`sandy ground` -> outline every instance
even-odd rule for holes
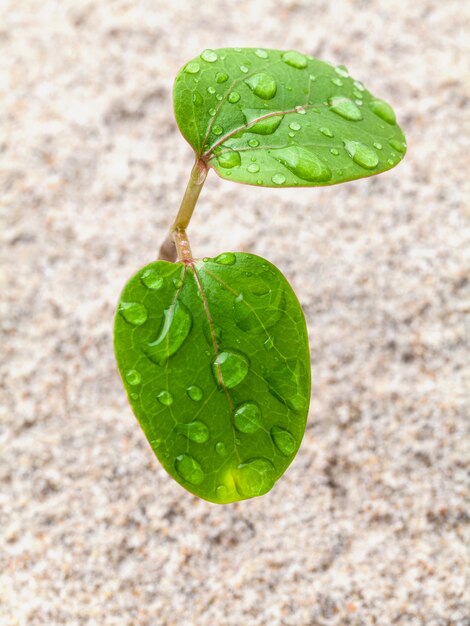
[[[469,106],[470,4],[462,0],[399,2],[385,0],[188,2],[85,0],[1,0],[0,7],[1,370],[0,475],[0,626],[137,626],[370,626],[466,626],[470,625],[469,540],[469,316],[470,309]],[[347,67],[375,93],[392,102],[409,139],[409,154],[398,168],[376,178],[332,188],[282,191],[238,186],[210,175],[190,230],[194,252],[201,257],[227,250],[249,250],[272,260],[290,279],[306,312],[312,343],[313,396],[308,429],[298,458],[269,495],[223,508],[192,497],[164,474],[130,412],[116,369],[112,347],[113,310],[122,285],[136,269],[152,260],[177,207],[192,163],[192,153],[177,131],[172,113],[172,81],[179,66],[205,48],[227,45],[295,48]]]

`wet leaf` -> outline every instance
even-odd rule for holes
[[[273,265],[257,256],[241,253],[225,253],[214,259],[197,260],[192,264],[155,262],[139,270],[123,289],[115,321],[115,351],[120,372],[134,412],[156,455],[168,473],[190,492],[211,502],[226,503],[261,495],[269,491],[294,458],[304,433],[310,398],[310,365],[308,341],[304,317],[296,297],[285,278]]]
[[[199,157],[207,161],[221,177],[238,182],[271,187],[330,185],[374,175],[392,168],[400,162],[406,151],[405,136],[396,121],[392,107],[365,89],[362,83],[352,78],[344,66],[335,67],[312,57],[293,51],[227,48],[207,51],[185,65],[177,75],[174,88],[175,115],[179,128]]]

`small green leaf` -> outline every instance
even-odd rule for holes
[[[198,260],[188,264],[159,261],[142,268],[127,284],[122,293],[115,320],[115,348],[118,366],[134,412],[156,455],[168,473],[189,491],[208,501],[226,503],[261,495],[269,491],[294,458],[304,433],[310,398],[310,360],[305,320],[297,298],[285,278],[272,264],[254,255],[228,252],[213,259]]]
[[[295,51],[226,48],[204,51],[200,57],[189,62],[177,75],[174,88],[175,115],[179,128],[198,156],[207,162],[224,178],[238,182],[264,186],[307,186],[330,185],[374,175],[392,168],[400,162],[406,151],[405,137],[396,120],[392,107],[384,101],[376,98],[359,82],[350,77],[345,66],[336,67]]]

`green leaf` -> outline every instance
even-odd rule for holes
[[[350,77],[344,65],[337,67],[294,51],[226,48],[205,51],[198,57],[186,64],[176,77],[174,88],[175,115],[179,128],[198,156],[214,168],[221,177],[238,182],[271,187],[330,185],[374,175],[392,168],[402,159],[406,151],[405,136],[397,124],[394,111],[385,101],[376,98],[359,82]]]
[[[304,433],[310,398],[310,360],[305,320],[297,298],[285,278],[272,264],[257,256],[241,253],[224,253],[213,259],[198,260],[187,264],[162,261],[152,263],[137,272],[123,290],[115,320],[115,348],[118,366],[134,412],[154,451],[167,472],[189,491],[211,502],[226,503],[261,495],[269,491],[294,458]]]

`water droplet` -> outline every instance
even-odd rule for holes
[[[207,88],[207,92],[210,94],[215,94],[216,90],[213,86],[210,86]]]
[[[240,69],[240,71],[244,73],[248,73],[249,69],[246,65],[241,65],[239,69]]]
[[[208,427],[201,420],[195,420],[191,422],[186,424],[177,424],[176,428],[179,433],[183,435],[191,441],[197,443],[204,443],[208,441],[210,435]]]
[[[363,97],[363,93],[356,89],[354,89],[353,92],[354,97],[357,98],[362,99]]]
[[[219,500],[224,501],[226,497],[228,492],[227,487],[223,485],[219,485],[216,489],[216,496]]]
[[[223,457],[227,456],[227,452],[225,444],[221,441],[219,441],[218,443],[217,441],[215,448],[216,452],[219,456]]]
[[[220,101],[223,99],[223,96],[219,94],[217,94],[216,97],[217,100]]]
[[[228,79],[228,75],[224,72],[218,72],[216,75],[216,82],[220,84],[226,82]]]
[[[286,182],[286,178],[284,175],[280,174],[276,173],[278,174],[274,174],[271,179],[274,184],[280,185],[284,184]]]
[[[195,385],[194,385],[187,387],[186,391],[189,398],[196,402],[198,402],[202,400],[203,396],[203,392],[201,388]]]
[[[261,426],[261,412],[259,407],[256,403],[250,402],[246,402],[237,408],[234,414],[234,422],[236,429],[243,433],[250,434],[257,431]]]
[[[288,456],[293,455],[297,447],[296,441],[293,435],[287,430],[277,426],[271,427],[271,436],[276,446],[283,455]]]
[[[237,103],[240,99],[240,95],[239,93],[234,91],[235,92],[231,92],[228,97],[228,102],[233,104]]]
[[[259,172],[259,165],[257,164],[251,163],[247,168],[248,172],[252,173],[256,173]]]
[[[215,258],[214,262],[220,265],[231,265],[235,264],[236,260],[236,256],[234,253],[230,252],[225,252],[227,253],[222,253]]]
[[[378,142],[374,142],[374,144],[373,144],[376,149],[381,150],[383,146],[382,145],[382,144]]]
[[[276,83],[273,77],[265,73],[257,73],[250,77],[245,80],[245,83],[248,85],[255,95],[265,100],[271,99],[275,96],[277,89]]]
[[[274,484],[275,480],[275,474],[274,467],[271,462],[264,458],[254,458],[238,465],[236,469],[232,470],[232,474],[238,491],[241,495],[248,498],[258,496],[268,492]]]
[[[187,454],[180,454],[175,461],[175,468],[178,474],[185,480],[191,484],[198,485],[204,480],[204,473],[202,468],[198,461],[197,461],[191,456]]]
[[[272,116],[261,119],[248,128],[248,132],[253,133],[264,135],[268,135],[272,134],[276,131],[280,124],[284,116],[285,115],[272,115]]]
[[[329,99],[330,110],[336,113],[345,119],[352,121],[359,121],[363,119],[362,114],[360,110],[354,102],[348,98],[341,96],[334,96]]]
[[[288,136],[292,138],[295,137],[295,132],[291,131],[288,134]]]
[[[328,166],[318,157],[312,152],[300,146],[290,146],[292,147],[283,148],[270,151],[271,155],[299,178],[303,180],[314,182],[323,182],[329,180],[332,175]]]
[[[305,115],[306,113],[306,111],[304,107],[302,106],[296,106],[295,109],[297,113],[301,115]]]
[[[253,148],[259,146],[259,142],[258,140],[253,138],[248,140],[248,145]]]
[[[290,123],[289,126],[292,130],[297,131],[301,129],[301,125],[299,123],[294,121],[295,122]]]
[[[199,106],[203,103],[203,99],[200,93],[199,92],[195,92],[193,95],[192,99],[194,104],[197,106]]]
[[[297,69],[303,69],[307,67],[308,61],[306,57],[302,54],[296,51],[291,50],[286,52],[282,54],[282,60],[287,64]]]
[[[354,87],[360,91],[360,92],[364,92],[365,90],[365,88],[362,82],[357,80],[353,82]]]
[[[223,152],[218,155],[217,160],[219,165],[224,168],[228,169],[232,168],[241,164],[241,158],[239,152],[235,151],[230,148],[225,148]]]
[[[215,125],[214,127],[213,125],[212,131],[214,135],[219,136],[224,132],[222,127],[219,125]]]
[[[349,72],[345,65],[340,65],[336,67],[335,68],[335,72],[340,76],[344,78],[345,78],[349,77]]]
[[[338,156],[339,154],[339,150],[335,149],[337,148],[332,148],[331,150],[330,148],[330,153],[335,156]]]
[[[257,49],[254,54],[260,58],[264,59],[268,58],[268,53],[263,49]]]
[[[296,411],[299,411],[306,407],[308,400],[305,396],[304,390],[308,379],[306,370],[302,362],[297,359],[290,359],[276,364],[270,372],[266,373],[265,378],[268,384],[269,391],[273,396],[287,407]]]
[[[184,69],[184,72],[190,74],[196,74],[199,72],[200,68],[200,64],[196,62],[192,61],[187,64]]]
[[[367,146],[359,142],[353,141],[343,141],[344,145],[349,155],[355,163],[367,169],[373,169],[379,164],[379,159],[377,154],[374,149]]]
[[[141,381],[141,376],[140,374],[137,370],[133,369],[127,372],[125,378],[126,376],[126,381],[131,385],[133,386],[138,385]]]
[[[182,287],[183,283],[183,281],[182,280],[178,278],[174,278],[172,282],[173,282],[174,286],[176,289],[180,289]]]
[[[148,313],[146,307],[142,304],[135,302],[127,302],[121,301],[118,308],[119,312],[125,321],[135,326],[139,326],[145,323],[148,317]]]
[[[326,127],[321,127],[319,130],[322,134],[326,136],[331,138],[335,136],[334,135],[330,129]]]
[[[396,139],[393,139],[389,140],[389,145],[394,149],[403,154],[406,150],[406,144],[402,141]]]
[[[132,392],[129,394],[131,399],[134,400],[138,399],[139,395],[139,394],[135,392]]]
[[[164,281],[163,277],[159,274],[157,270],[150,268],[143,272],[140,279],[143,284],[148,288],[154,290],[159,290],[163,285]]]
[[[264,345],[265,349],[269,351],[270,350],[274,347],[274,338],[271,336],[270,336],[264,341]]]
[[[389,124],[394,125],[396,122],[396,118],[395,113],[392,107],[386,102],[382,100],[377,99],[370,102],[369,107],[373,113],[383,120]]]
[[[174,399],[172,395],[169,391],[165,390],[162,390],[157,396],[158,401],[165,406],[169,406],[173,403]]]
[[[217,355],[213,365],[213,373],[216,381],[220,386],[221,382],[220,377],[222,378],[223,384],[226,388],[232,388],[238,385],[244,380],[248,373],[250,364],[248,357],[242,353],[234,350],[226,350]]]
[[[175,303],[166,309],[163,314],[163,322],[158,336],[156,340],[150,343],[144,348],[144,352],[150,360],[161,365],[171,356],[179,350],[188,336],[190,332],[192,324],[192,317],[190,312],[178,299]]]
[[[339,78],[334,78],[330,81],[335,85],[339,87],[343,86],[343,81]]]
[[[212,107],[208,111],[209,115],[214,116],[216,113],[216,109]]]
[[[217,61],[218,57],[217,53],[214,50],[210,49],[206,49],[200,55],[203,60],[210,63]]]

